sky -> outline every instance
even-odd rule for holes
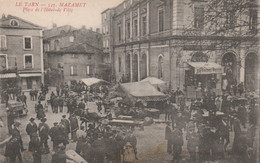
[[[108,8],[114,7],[121,3],[124,0],[0,0],[0,16],[4,15],[2,14],[8,15],[8,14],[19,17],[26,20],[43,27],[51,28],[53,23],[57,24],[57,26],[67,25],[71,25],[77,28],[81,28],[83,25],[87,28],[93,27],[93,29],[97,28],[101,28],[101,12]],[[72,3],[81,3],[81,7],[61,7],[59,3]],[[61,9],[61,12],[54,11],[52,12],[44,12],[44,8],[48,8],[53,5],[51,4],[55,4],[55,9]],[[39,10],[37,13],[37,7]],[[72,13],[70,9],[73,9]]]

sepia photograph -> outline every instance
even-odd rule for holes
[[[260,112],[259,108],[260,64],[260,0],[254,0],[0,0],[0,163],[260,163]]]

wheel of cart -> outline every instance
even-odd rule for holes
[[[8,104],[8,109],[11,111],[13,111],[16,117],[22,117],[27,115],[28,111],[28,110],[25,105],[21,102],[15,101],[9,101]]]

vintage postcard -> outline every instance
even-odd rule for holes
[[[0,163],[153,163],[260,163],[259,119],[260,37],[260,9],[258,0],[0,0]]]

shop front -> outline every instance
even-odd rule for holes
[[[20,84],[23,90],[35,89],[36,87],[36,89],[40,88],[41,82],[41,73],[33,72],[35,73],[19,73],[20,80]]]
[[[223,74],[223,67],[213,62],[187,62],[188,68],[185,72],[185,86],[187,93],[188,98],[200,98],[205,94],[211,94],[215,93],[216,95],[220,95],[221,93],[221,86],[220,82],[221,74]]]

